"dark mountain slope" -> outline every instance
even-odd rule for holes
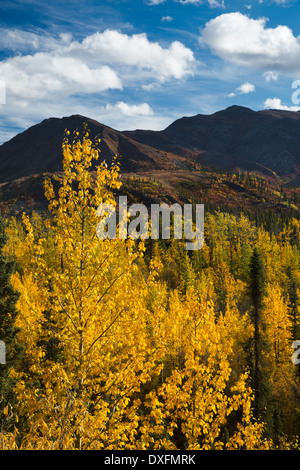
[[[198,115],[179,119],[162,131],[151,131],[141,130],[120,132],[91,119],[78,115],[61,118],[50,118],[32,127],[0,146],[0,183],[6,182],[47,172],[54,173],[62,169],[62,143],[65,130],[69,130],[71,134],[77,129],[81,135],[86,122],[93,140],[96,135],[101,138],[100,148],[101,158],[109,162],[114,155],[119,155],[123,173],[159,170],[191,169],[196,164],[224,170],[254,170],[270,176],[275,172],[278,176],[295,179],[300,173],[300,112],[293,112],[274,110],[267,110],[256,112],[244,107],[233,106],[210,115]]]
[[[35,174],[39,174],[47,172],[53,173],[62,170],[62,144],[66,129],[70,131],[70,139],[77,129],[81,136],[86,122],[92,141],[97,135],[102,139],[99,148],[101,152],[100,158],[109,162],[115,154],[119,155],[122,171],[136,171],[140,169],[163,168],[165,160],[172,159],[170,155],[133,140],[120,132],[86,117],[78,115],[60,118],[49,118],[19,134],[9,141],[0,146],[0,183]]]
[[[184,117],[176,121],[164,130],[160,132],[138,131],[125,132],[125,134],[135,140],[150,145],[153,141],[157,148],[183,155],[189,150],[193,152],[200,163],[224,169],[234,169],[238,167],[244,170],[257,170],[267,174],[271,170],[280,175],[297,175],[300,171],[300,112],[293,112],[277,110],[267,110],[256,112],[244,107],[233,106],[222,111],[209,115],[198,115],[191,117]]]

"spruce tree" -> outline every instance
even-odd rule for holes
[[[252,319],[254,328],[253,345],[253,372],[252,376],[254,396],[254,409],[253,411],[255,419],[259,417],[259,412],[261,405],[263,392],[262,373],[261,367],[262,339],[262,331],[263,327],[262,316],[263,301],[265,285],[264,268],[261,256],[256,247],[254,249],[250,261],[250,275],[249,290],[252,306]]]
[[[288,283],[288,297],[289,301],[288,303],[290,311],[290,315],[292,323],[291,332],[293,341],[300,339],[299,334],[300,334],[299,315],[299,298],[297,290],[297,284],[293,273],[289,265],[287,269]]]
[[[14,382],[10,375],[11,368],[16,367],[22,356],[23,348],[17,341],[16,336],[19,330],[15,325],[17,314],[16,302],[18,301],[19,295],[13,287],[11,283],[11,277],[15,270],[15,262],[7,259],[3,252],[7,239],[5,232],[5,222],[0,217],[0,339],[5,347],[0,366],[0,423],[3,431],[5,419],[2,411],[9,405],[13,406],[14,402],[14,394],[13,392]]]

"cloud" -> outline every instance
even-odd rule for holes
[[[74,114],[79,114],[101,122],[106,125],[119,130],[125,130],[145,129],[160,130],[164,129],[174,121],[176,116],[170,114],[165,110],[161,110],[157,114],[147,102],[137,103],[129,103],[122,101],[103,103],[95,102],[94,99],[88,100],[79,100],[75,97],[70,97],[67,102],[65,101],[58,102],[52,101],[37,102],[35,106],[30,106],[23,112],[16,113],[16,107],[0,107],[1,127],[1,139],[0,144],[10,139],[17,133],[50,116],[57,117],[62,117]]]
[[[158,130],[164,129],[174,121],[175,116],[171,114],[161,112],[158,114],[152,109],[148,103],[141,103],[137,104],[127,103],[123,101],[99,105],[93,101],[84,100],[78,101],[78,99],[72,97],[68,99],[67,106],[65,101],[57,102],[51,101],[37,102],[35,106],[30,106],[26,109],[26,113],[16,113],[16,107],[0,107],[1,125],[1,137],[0,144],[14,137],[17,133],[50,116],[57,117],[68,116],[74,114],[79,114],[96,120],[116,129],[123,130],[147,129]]]
[[[79,56],[83,59],[90,61],[103,61],[111,66],[120,65],[131,67],[149,72],[150,76],[156,77],[159,81],[164,82],[169,79],[181,79],[193,73],[193,69],[196,63],[193,52],[178,41],[174,41],[168,48],[164,48],[157,42],[153,42],[149,41],[145,33],[130,36],[115,30],[107,30],[102,33],[98,32],[84,39],[81,43],[75,42],[71,43],[65,51],[73,56]],[[136,70],[133,76],[137,77]]]
[[[225,5],[224,0],[175,0],[173,1],[178,1],[182,4],[190,4],[201,5],[207,2],[209,6],[213,8],[222,7],[220,8],[225,8]],[[167,0],[148,0],[150,6],[151,5],[158,5],[165,2]]]
[[[77,41],[69,34],[61,34],[57,36],[21,31],[0,29],[0,48],[4,51],[9,51],[8,57],[0,61],[0,77],[5,86],[6,104],[0,105],[2,143],[17,133],[50,116],[60,117],[73,114],[83,114],[117,129],[147,129],[159,130],[163,129],[175,119],[164,109],[158,116],[148,103],[129,103],[119,98],[126,89],[126,96],[130,95],[130,89],[142,88],[145,84],[151,84],[151,90],[169,81],[180,81],[193,73],[197,63],[191,50],[178,41],[173,42],[169,47],[162,46],[157,42],[150,41],[145,34],[135,35],[127,35],[116,31],[108,30],[88,36],[81,41]],[[114,105],[107,103],[115,90],[119,99]]]
[[[286,5],[291,4],[297,1],[298,0],[274,0],[274,4],[275,3],[279,5]]]
[[[246,94],[250,93],[255,92],[255,85],[254,85],[249,82],[247,82],[240,85],[240,86],[236,88],[235,92],[233,92],[228,95],[229,97],[233,97],[236,96],[236,93],[241,94]]]
[[[170,16],[163,16],[161,20],[163,22],[170,22],[174,20],[174,18]]]
[[[146,103],[134,105],[122,102],[121,102],[112,105],[110,104],[92,109],[83,109],[84,112],[80,114],[86,115],[116,129],[121,130],[152,129],[150,130],[163,130],[175,120],[175,116],[161,111],[157,113]]]
[[[217,7],[225,8],[225,5],[224,0],[220,1],[214,0],[208,0],[209,5],[214,8]]]
[[[14,31],[10,36],[0,35],[0,42],[8,48],[9,44],[7,37],[11,37],[11,46],[14,51],[20,42],[24,47],[34,49],[29,53],[15,55],[0,62],[0,78],[6,85],[7,103],[25,107],[34,101],[52,98],[64,99],[75,94],[86,94],[99,93],[109,90],[121,90],[126,86],[136,86],[137,82],[154,81],[161,83],[174,79],[180,80],[193,73],[196,62],[192,51],[176,40],[167,48],[163,48],[159,43],[150,41],[144,33],[130,36],[114,30],[107,30],[102,33],[96,33],[87,37],[80,42],[73,40],[71,35],[61,35],[57,38],[52,38],[47,44],[38,34],[19,32]],[[36,51],[40,47],[45,50]]]
[[[201,44],[207,45],[214,54],[227,61],[235,64],[245,66],[263,72],[271,70],[274,72],[292,76],[297,76],[300,72],[300,38],[294,36],[292,31],[289,27],[280,25],[274,28],[266,28],[267,18],[252,19],[238,12],[221,15],[209,21],[203,29],[201,38],[199,39]]]
[[[267,82],[276,81],[278,80],[278,73],[276,73],[272,71],[268,71],[263,74],[263,75],[265,78]]]
[[[22,130],[52,115],[58,117],[74,114],[85,115],[118,129],[147,129],[162,130],[176,118],[163,109],[158,116],[147,102],[128,103],[132,91],[147,89],[148,92],[161,87],[170,82],[172,86],[192,75],[199,64],[195,59],[193,52],[179,41],[175,41],[168,46],[149,40],[146,34],[124,34],[116,30],[108,30],[90,35],[79,41],[69,34],[52,35],[45,33],[20,31],[0,28],[0,49],[6,52],[6,57],[0,61],[0,77],[5,86],[6,104],[0,105],[1,126],[2,140],[15,135],[14,129]],[[122,99],[126,92],[127,99]],[[117,99],[113,102],[116,93]]]
[[[290,106],[282,105],[281,100],[278,98],[269,98],[265,100],[264,105],[265,109],[274,109],[290,111],[299,111],[300,109],[300,107],[294,106]]]
[[[252,84],[248,82],[246,82],[238,87],[236,91],[237,91],[242,94],[247,94],[253,92],[255,92],[255,85]]]
[[[218,1],[220,0],[207,0],[207,4],[208,3],[210,7],[215,8],[222,7],[220,8],[225,8],[225,5],[224,0]],[[183,4],[201,4],[206,3],[202,0],[178,0]]]
[[[13,52],[18,51],[16,55],[0,61],[0,75],[2,80],[6,85],[7,105],[17,105],[24,107],[35,101],[49,98],[60,97],[66,98],[72,94],[81,93],[94,93],[101,92],[111,89],[122,90],[122,81],[115,70],[105,64],[98,63],[90,64],[81,57],[73,57],[66,52],[73,38],[70,34],[62,34],[56,38],[49,35],[41,36],[36,33],[14,30],[0,29],[0,46],[2,50],[8,49]]]
[[[96,68],[92,68],[78,59],[67,57],[61,57],[55,56],[45,53],[37,53],[32,56],[28,55],[23,57],[15,57],[0,63],[0,75],[6,84],[7,104],[18,104],[23,107],[28,105],[34,101],[48,98],[52,95],[57,97],[60,95],[65,98],[76,93],[92,93],[101,92],[111,89],[122,89],[122,83],[116,72],[107,66],[101,66]]]
[[[275,4],[280,5],[287,6],[296,2],[298,0],[273,0],[273,3],[277,3]],[[263,2],[263,0],[259,0],[259,3],[262,4]]]
[[[23,30],[4,28],[0,28],[0,47],[2,51],[10,51],[18,54],[31,53],[37,51],[41,52],[54,50],[55,49],[68,44],[72,41],[72,33],[62,33],[55,37],[50,34],[46,31],[42,31],[32,32]]]
[[[110,112],[115,111],[119,112],[124,116],[132,117],[135,116],[152,116],[154,113],[152,109],[147,103],[143,103],[138,105],[134,104],[135,105],[131,105],[122,101],[115,103],[115,105],[107,104],[105,109]]]

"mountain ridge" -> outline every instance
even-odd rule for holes
[[[299,174],[300,164],[300,113],[291,111],[275,110],[254,111],[248,108],[235,105],[210,115],[199,114],[194,116],[181,118],[175,121],[163,131],[160,132],[159,148],[180,153],[182,149],[193,151],[200,162],[206,165],[231,170],[238,168],[242,170],[266,172],[273,171],[282,176],[289,175],[295,176]],[[130,131],[125,133],[133,139],[148,144],[147,136],[153,137],[146,131]]]
[[[89,129],[91,138],[100,137],[100,158],[109,161],[116,155],[120,157],[121,169],[124,173],[144,171],[190,168],[196,165],[231,171],[255,171],[267,175],[274,174],[296,180],[300,173],[300,112],[277,110],[254,111],[249,108],[234,105],[209,115],[199,114],[190,117],[186,116],[176,120],[163,130],[159,131],[137,129],[133,131],[119,131],[88,117],[77,114],[60,118],[50,117],[22,132],[0,146],[0,183],[6,183],[21,178],[49,172],[54,173],[62,170],[62,145],[66,128],[71,134],[76,131],[83,132],[85,123]]]
[[[176,202],[181,204],[193,202],[205,203],[206,207],[214,207],[218,210],[246,211],[257,219],[270,212],[288,217],[293,216],[300,217],[300,113],[278,110],[255,111],[239,106],[233,106],[210,115],[185,116],[175,121],[161,131],[144,130],[128,131],[119,131],[90,118],[77,114],[61,118],[48,118],[24,131],[0,147],[0,213],[13,215],[32,210],[45,213],[48,205],[44,192],[44,177],[50,177],[57,191],[60,185],[63,158],[62,145],[66,129],[70,132],[70,141],[74,131],[83,134],[87,125],[91,140],[100,137],[100,160],[110,161],[116,154],[119,158],[121,169],[122,192],[128,196],[132,202],[137,201],[147,204],[165,202],[169,204]]]

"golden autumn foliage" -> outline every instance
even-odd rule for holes
[[[21,221],[12,218],[7,229],[8,239],[6,253],[18,261],[18,269],[12,280],[19,294],[17,325],[20,329],[18,340],[25,348],[25,357],[20,367],[10,371],[16,382],[17,405],[11,411],[19,421],[10,433],[0,433],[0,449],[120,449],[177,449],[181,450],[274,449],[273,433],[268,431],[266,423],[254,420],[252,412],[253,392],[250,386],[251,363],[248,356],[253,329],[247,286],[249,261],[252,247],[257,244],[262,250],[268,286],[264,306],[264,338],[271,347],[263,352],[266,373],[272,390],[269,403],[280,403],[285,430],[280,436],[280,445],[290,449],[293,438],[298,432],[297,421],[289,416],[299,404],[295,392],[299,387],[290,358],[292,352],[288,300],[282,287],[287,280],[282,268],[284,259],[299,267],[299,254],[288,243],[257,228],[243,215],[239,220],[227,214],[207,215],[205,244],[201,252],[190,257],[182,251],[180,243],[171,242],[164,251],[158,243],[152,245],[148,256],[146,244],[140,241],[98,238],[96,232],[98,221],[97,208],[102,203],[115,203],[114,190],[120,188],[119,167],[115,160],[109,167],[104,162],[97,165],[98,151],[86,132],[81,141],[77,135],[71,143],[66,139],[63,146],[64,169],[58,190],[49,179],[45,183],[45,191],[49,204],[49,216],[25,215]],[[274,269],[281,275],[276,278]]]

